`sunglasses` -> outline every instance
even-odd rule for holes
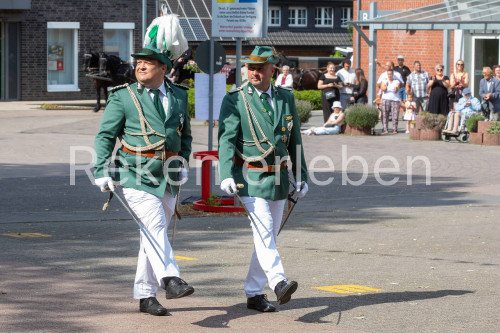
[[[442,69],[438,69],[435,71],[441,72],[444,70]]]

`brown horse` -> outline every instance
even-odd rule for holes
[[[317,90],[318,81],[322,74],[322,72],[318,70],[306,70],[298,68],[291,69],[291,73],[293,80],[293,89],[300,91],[301,90]]]
[[[107,56],[104,52],[100,55],[96,52],[89,52],[84,55],[84,61],[83,70],[88,73],[87,76],[93,79],[93,80],[97,95],[97,103],[93,111],[98,112],[101,107],[100,101],[101,97],[101,88],[104,92],[105,98],[106,101],[108,97],[108,88],[128,83],[136,82],[135,72],[130,64],[122,61],[119,57],[112,55]]]

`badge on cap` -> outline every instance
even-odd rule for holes
[[[286,120],[290,120],[294,117],[292,116],[288,116],[287,115]]]

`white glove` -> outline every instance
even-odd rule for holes
[[[296,185],[296,194],[297,198],[303,198],[306,194],[308,191],[308,187],[307,183],[304,183],[302,190],[301,188],[302,184],[301,182],[297,182]]]
[[[114,183],[113,185],[113,180],[111,177],[107,176],[108,177],[103,177],[95,179],[95,185],[97,185],[103,193],[104,192],[109,190],[114,192],[115,188]]]
[[[237,188],[236,184],[233,178],[227,178],[222,181],[220,186],[223,191],[230,195],[237,192],[238,191]]]
[[[187,169],[183,167],[179,167],[179,182],[183,184],[187,182],[188,178],[188,173]]]

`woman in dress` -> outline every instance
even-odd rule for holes
[[[354,85],[353,88],[353,95],[350,100],[350,104],[356,103],[357,104],[366,104],[368,103],[367,92],[368,82],[365,77],[363,69],[359,68],[358,67],[355,71],[356,80]]]
[[[389,113],[392,113],[392,124],[393,134],[397,134],[399,112],[401,103],[398,92],[401,84],[399,80],[394,78],[394,74],[393,69],[389,69],[386,71],[387,75],[387,79],[385,79],[381,82],[380,87],[382,91],[382,114],[383,134],[388,134],[388,123]]]
[[[324,122],[327,122],[332,112],[333,101],[339,101],[340,97],[339,88],[342,88],[342,83],[341,79],[337,76],[335,70],[335,66],[332,62],[328,62],[327,68],[327,72],[320,76],[317,86],[319,90],[322,90],[322,96],[321,98]],[[327,94],[331,93],[332,91],[334,95],[327,99]]]
[[[455,72],[450,75],[450,84],[451,90],[454,94],[454,97],[450,99],[454,109],[459,100],[462,96],[462,90],[469,87],[469,74],[465,70],[464,65],[465,67],[464,61],[460,59],[456,63]]]
[[[432,76],[430,80],[427,85],[428,89],[430,89],[429,105],[428,108],[430,113],[437,114],[442,114],[446,116],[448,113],[448,89],[450,86],[450,81],[448,77],[444,75],[444,65],[438,63],[435,67],[436,74]]]

